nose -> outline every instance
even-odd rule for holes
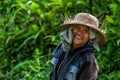
[[[83,36],[83,32],[82,31],[78,31],[78,35],[82,36],[81,35]]]

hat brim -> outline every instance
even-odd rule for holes
[[[98,29],[92,25],[91,24],[79,23],[81,22],[77,23],[78,22],[74,23],[76,22],[70,22],[72,23],[68,23],[60,25],[60,28],[62,31],[71,25],[85,25],[97,31],[100,37],[99,45],[104,45],[106,41],[105,35],[104,35],[100,29]]]

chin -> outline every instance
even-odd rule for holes
[[[79,45],[84,44],[82,40],[82,43],[81,41],[79,42],[74,42],[74,44]]]
[[[84,43],[73,43],[76,45],[84,45]]]

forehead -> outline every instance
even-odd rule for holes
[[[85,25],[73,25],[78,28],[89,29],[89,27]]]

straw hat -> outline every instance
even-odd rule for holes
[[[73,20],[69,19],[65,20],[63,24],[60,25],[60,28],[62,31],[68,27],[70,26],[68,25],[75,25],[73,24],[77,25],[75,24],[80,25],[78,24],[82,25],[85,25],[97,31],[99,36],[100,36],[100,40],[99,43],[100,45],[104,45],[106,41],[104,34],[103,34],[99,28],[99,23],[97,18],[90,14],[86,13],[78,13]]]

